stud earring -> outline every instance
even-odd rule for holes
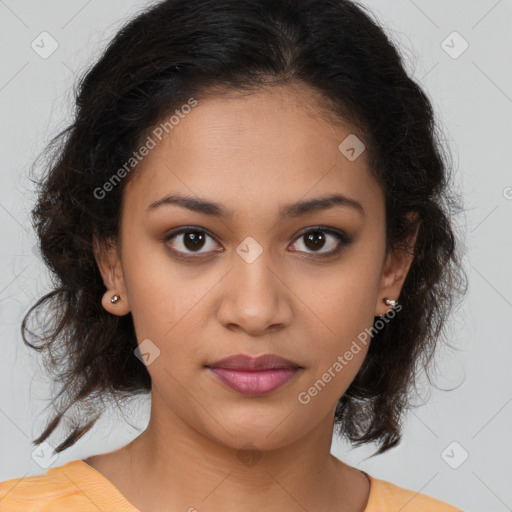
[[[397,301],[390,299],[384,298],[386,299],[383,299],[386,305],[394,307],[397,303]]]
[[[115,295],[114,294],[110,300],[110,302],[115,304],[116,303],[121,299],[120,295],[116,294]]]

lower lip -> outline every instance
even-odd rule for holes
[[[238,392],[250,396],[258,396],[266,394],[280,387],[290,380],[297,372],[298,368],[284,368],[272,370],[256,371],[243,371],[221,368],[210,368],[210,370],[228,386]]]

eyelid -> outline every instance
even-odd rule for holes
[[[215,240],[216,237],[206,229],[198,226],[190,225],[188,226],[183,226],[166,234],[164,237],[164,240],[167,241],[176,236],[188,232],[193,231],[205,234],[211,238]]]
[[[220,245],[215,236],[206,229],[198,226],[183,226],[165,235],[163,241],[168,242],[172,239],[187,232],[195,232],[200,233],[206,235],[215,241],[219,245]],[[178,251],[174,249],[168,248],[168,250],[178,257],[189,260],[191,259],[210,256],[215,252],[222,252],[217,250],[204,253],[196,253],[196,255],[193,253],[189,253]]]
[[[294,243],[302,237],[309,233],[320,232],[329,234],[337,239],[338,243],[337,247],[335,249],[325,252],[318,252],[296,251],[301,258],[310,258],[319,260],[337,257],[344,248],[350,245],[353,241],[353,237],[349,235],[344,231],[340,229],[321,225],[317,225],[303,229],[295,236],[293,243]]]
[[[344,231],[340,229],[321,225],[305,228],[299,232],[296,236],[294,240],[310,232],[320,231],[331,234],[335,236],[339,237],[342,242],[347,244],[352,242],[353,239]]]

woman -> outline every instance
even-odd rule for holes
[[[151,415],[147,430],[123,448],[49,469],[45,475],[5,481],[0,488],[1,510],[231,511],[245,510],[388,511],[457,511],[455,507],[361,472],[329,454],[333,430],[356,444],[377,443],[379,454],[399,444],[403,412],[409,405],[416,367],[429,363],[456,298],[464,293],[463,274],[450,216],[455,208],[430,101],[405,71],[399,53],[365,9],[347,0],[165,0],[146,10],[122,28],[80,84],[74,123],[61,134],[33,214],[43,256],[58,280],[56,288],[34,305],[21,324],[25,342],[50,357],[52,370],[62,389],[56,399],[55,416],[34,444],[42,445],[74,406],[73,428],[55,452],[69,448],[92,427],[104,409],[104,398],[125,399],[151,391]],[[30,312],[51,305],[41,337],[27,328]],[[43,342],[40,346],[28,341],[26,333]]]

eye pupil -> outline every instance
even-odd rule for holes
[[[322,248],[325,243],[325,235],[320,231],[316,231],[309,233],[306,237],[306,244],[305,244],[308,248],[313,250],[320,249]]]
[[[186,248],[190,250],[194,250],[201,249],[204,244],[205,238],[204,234],[196,231],[191,231],[184,234],[184,244]]]

